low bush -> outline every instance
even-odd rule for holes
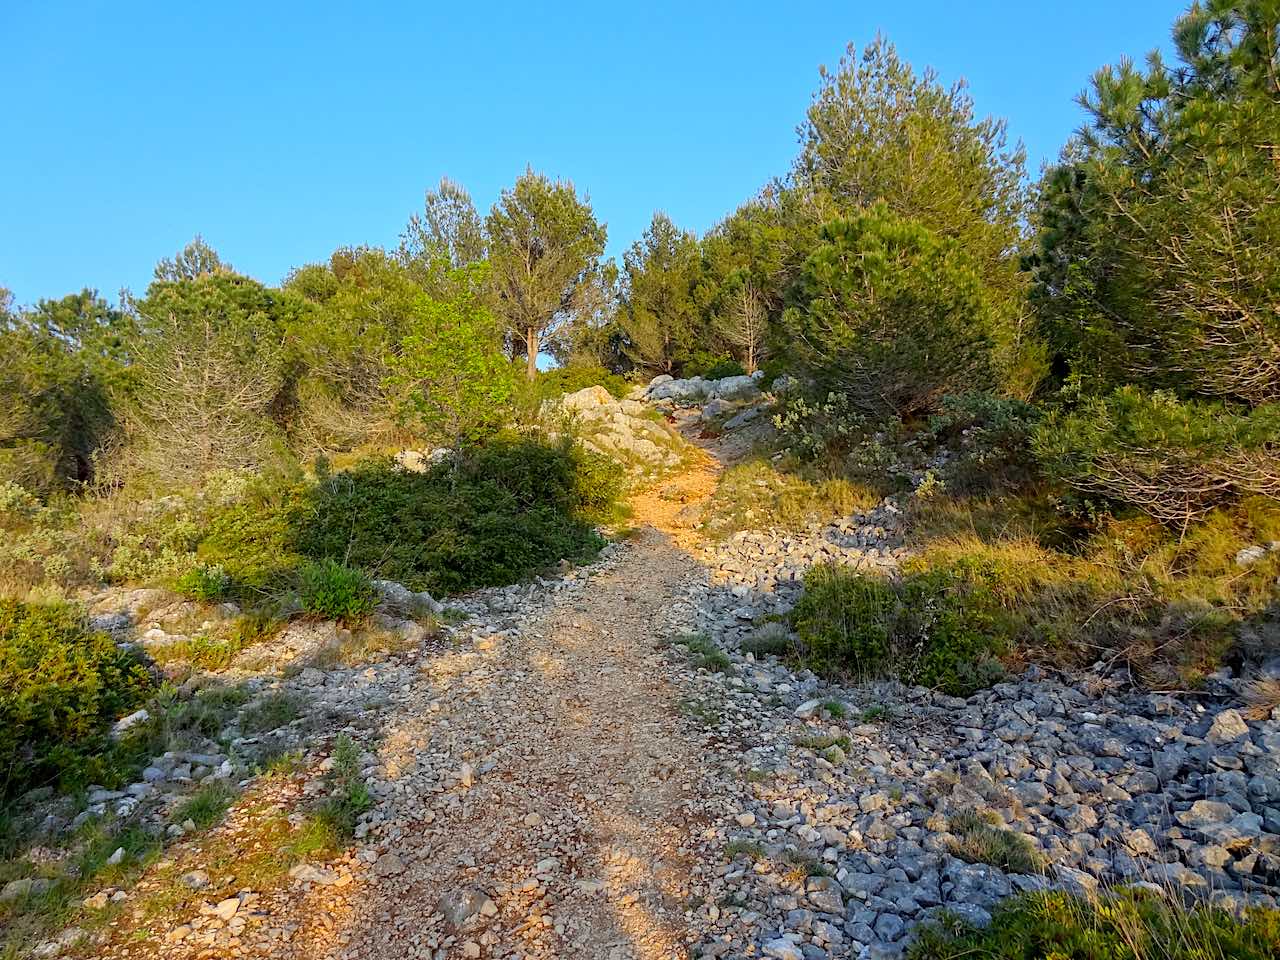
[[[1161,521],[1185,527],[1217,508],[1253,494],[1280,500],[1280,404],[1266,404],[1247,412],[1217,402],[1180,400],[1165,392],[1147,393],[1127,386],[1104,398],[1090,398],[1070,413],[1049,418],[1035,433],[1035,453],[1049,475],[1084,493],[1103,496],[1115,502],[1133,505]]]
[[[727,673],[732,671],[732,665],[728,656],[714,644],[710,638],[703,634],[687,634],[675,638],[671,643],[684,649],[695,669],[704,669],[710,672]]]
[[[360,570],[351,569],[327,557],[321,561],[305,561],[298,570],[299,596],[303,609],[307,612],[324,618],[350,623],[360,621],[373,612],[377,602],[377,594],[368,576]]]
[[[295,571],[303,559],[296,545],[297,529],[305,520],[310,490],[307,486],[295,483],[271,485],[264,482],[247,493],[245,497],[215,511],[199,541],[196,553],[203,565],[220,567],[231,580],[231,594],[242,597],[250,597],[285,588],[292,583]]]
[[[622,399],[631,387],[622,376],[612,373],[598,364],[582,361],[572,360],[565,364],[540,372],[533,385],[539,401],[554,399],[593,386],[603,386],[614,398]]]
[[[737,376],[743,376],[747,372],[740,362],[725,354],[717,354],[702,350],[694,352],[683,364],[680,371],[682,377],[690,378],[699,376],[707,380],[717,380]]]
[[[750,654],[758,658],[766,656],[782,657],[795,653],[795,648],[785,624],[775,622],[763,624],[752,636],[743,640],[740,645],[741,653]]]
[[[219,565],[205,565],[201,564],[192,568],[178,578],[175,584],[176,591],[191,599],[203,602],[210,602],[220,600],[228,596],[231,588],[231,579],[224,568]]]
[[[0,598],[0,796],[53,780],[78,782],[92,775],[91,758],[103,748],[110,723],[139,705],[151,691],[152,680],[134,655],[124,651],[106,634],[89,631],[76,611],[64,605],[33,605]]]
[[[896,581],[862,574],[828,563],[813,568],[806,577],[804,594],[792,612],[792,623],[810,660],[820,669],[861,678],[890,674],[955,695],[967,695],[999,678],[1003,673],[997,658],[1011,649],[1016,624],[1001,607],[984,571],[963,567],[912,570]]]
[[[496,441],[466,453],[459,461],[439,464],[424,473],[402,472],[389,460],[368,460],[317,485],[309,499],[296,535],[297,551],[309,557],[344,556],[348,565],[421,589],[443,594],[516,582],[563,559],[578,560],[593,556],[604,543],[588,520],[603,510],[613,494],[615,475],[567,446],[552,447],[530,441]]]
[[[1202,960],[1210,957],[1237,960],[1269,960],[1280,955],[1280,910],[1252,908],[1240,919],[1222,909],[1202,904],[1191,909],[1148,891],[1131,890],[1094,898],[1081,898],[1058,892],[1027,894],[1004,902],[994,910],[992,923],[983,930],[957,919],[921,928],[906,956],[911,960],[1036,960],[1059,958],[1074,960]]]
[[[1041,410],[1033,404],[988,393],[972,392],[943,398],[941,412],[930,419],[929,430],[932,441],[945,445],[955,456],[947,465],[944,478],[949,488],[967,492],[997,488],[1014,488],[1023,486],[1038,478],[1038,467],[1031,448],[1035,429],[1041,418]]]

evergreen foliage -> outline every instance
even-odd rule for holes
[[[973,263],[957,243],[913,221],[904,220],[882,205],[853,219],[832,221],[823,228],[822,241],[807,262],[782,322],[795,363],[820,386],[845,394],[859,410],[876,415],[903,415],[934,411],[945,394],[994,386],[998,379],[993,310],[989,293]]]
[[[1101,69],[1081,101],[1091,119],[1041,185],[1038,250],[1030,261],[1036,281],[1036,301],[1057,356],[1059,376],[1076,375],[1087,389],[1103,391],[1127,383],[1256,405],[1280,399],[1280,180],[1275,153],[1280,137],[1280,81],[1276,69],[1280,8],[1273,0],[1213,0],[1196,4],[1175,24],[1173,35],[1180,65],[1171,67],[1153,52],[1144,70],[1127,61]]]

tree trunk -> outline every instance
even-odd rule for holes
[[[525,335],[527,355],[527,379],[532,382],[536,379],[537,371],[536,363],[540,345],[539,333],[536,328],[528,327]]]

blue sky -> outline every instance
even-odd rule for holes
[[[222,3],[209,5],[8,0],[0,5],[0,114],[6,126],[0,157],[0,281],[23,303],[93,285],[113,299],[120,286],[143,290],[156,260],[171,254],[198,232],[239,269],[274,284],[294,265],[323,259],[339,245],[392,245],[425,190],[446,174],[468,186],[483,211],[527,164],[577,183],[608,225],[612,255],[637,238],[657,207],[691,230],[704,231],[790,164],[820,64],[835,65],[848,41],[863,45],[882,30],[915,66],[934,65],[945,81],[967,78],[980,113],[1007,117],[1012,135],[1026,142],[1033,174],[1082,120],[1073,100],[1099,65],[1168,44],[1169,27],[1186,0],[1028,2],[901,0],[889,2],[560,4]]]

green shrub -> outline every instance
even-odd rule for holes
[[[1090,398],[1072,413],[1048,419],[1035,434],[1035,452],[1048,474],[1087,494],[1095,494],[1138,507],[1163,522],[1183,524],[1202,518],[1215,508],[1254,493],[1280,500],[1280,403],[1266,404],[1248,412],[1218,402],[1179,400],[1167,392],[1145,393],[1133,387],[1123,387],[1106,398]]]
[[[173,823],[181,824],[189,820],[193,821],[198,829],[206,829],[221,820],[233,801],[236,795],[231,785],[224,781],[215,781],[201,787],[177,806],[171,818]]]
[[[622,376],[612,373],[599,364],[580,360],[572,360],[567,363],[539,373],[534,385],[539,401],[553,399],[593,386],[602,386],[613,396],[620,399],[628,392],[629,386]]]
[[[0,599],[0,796],[57,778],[76,780],[87,760],[104,748],[109,723],[141,704],[151,689],[150,676],[132,654],[123,651],[105,634],[88,631],[80,617],[70,607],[55,605],[31,605]]]
[[[327,558],[319,561],[306,561],[298,570],[299,594],[303,609],[310,613],[329,619],[353,622],[361,620],[373,612],[377,602],[377,594],[368,576],[361,571],[349,568],[331,559]]]
[[[707,380],[716,380],[747,375],[746,371],[742,364],[736,360],[725,358],[717,360],[705,369],[702,373],[703,378]]]
[[[790,306],[782,315],[781,327],[788,340],[791,357],[800,371],[822,387],[848,395],[856,409],[875,416],[917,414],[936,410],[943,395],[997,385],[995,319],[988,288],[964,249],[956,242],[914,221],[900,218],[882,204],[857,217],[826,223],[818,248],[806,260]]]
[[[741,653],[753,655],[757,658],[767,656],[783,657],[795,652],[787,627],[781,623],[765,623],[752,636],[740,642]]]
[[[929,426],[932,440],[948,445],[956,456],[946,467],[945,480],[952,489],[973,490],[1020,486],[1037,477],[1037,465],[1032,452],[1032,440],[1042,412],[1033,404],[988,393],[970,392],[943,398],[941,412],[930,419]]]
[[[345,556],[349,565],[422,589],[442,594],[516,582],[563,559],[577,560],[593,556],[604,543],[586,520],[603,509],[611,494],[613,474],[596,460],[582,458],[569,447],[552,447],[529,441],[495,441],[467,452],[459,461],[439,464],[422,474],[398,470],[390,460],[369,460],[315,487],[297,533],[297,550],[308,557]]]
[[[202,564],[194,567],[181,576],[175,583],[176,591],[191,599],[203,602],[210,602],[220,600],[228,596],[231,586],[231,579],[224,568],[218,565],[206,565]]]
[[[708,380],[716,380],[728,377],[745,375],[745,368],[737,361],[726,354],[709,352],[705,350],[695,350],[680,367],[681,376],[688,378],[699,376]]]
[[[308,501],[308,487],[289,483],[275,490],[263,489],[253,491],[245,499],[231,503],[214,514],[197,548],[197,555],[204,564],[221,567],[232,580],[234,594],[243,596],[288,585],[302,558],[295,544],[296,534]]]
[[[860,677],[897,674],[905,680],[965,696],[997,679],[1002,674],[996,657],[1010,649],[1014,632],[1013,620],[1001,607],[982,571],[963,568],[912,571],[895,581],[860,574],[832,564],[816,566],[806,576],[804,593],[792,613],[792,623],[808,655],[820,669]]]
[[[1081,898],[1058,892],[1027,894],[1004,902],[994,910],[992,924],[982,930],[958,920],[922,927],[907,954],[909,960],[1111,960],[1200,960],[1210,957],[1238,960],[1270,960],[1280,954],[1280,910],[1254,908],[1239,919],[1222,909],[1202,904],[1191,909],[1147,891],[1131,890],[1094,898]]]
[[[320,833],[340,843],[349,840],[354,836],[357,818],[373,806],[373,799],[361,775],[358,749],[350,737],[345,734],[338,736],[332,756],[333,764],[326,779],[330,795],[321,803],[313,816]]]
[[[897,617],[898,595],[894,585],[887,581],[855,574],[831,564],[825,564],[813,568],[806,576],[804,593],[792,612],[792,624],[805,646],[807,653],[821,666],[848,672],[856,676],[872,676],[886,671]]]
[[[696,669],[704,669],[709,672],[728,673],[732,671],[732,665],[728,656],[714,644],[710,638],[703,634],[688,634],[677,637],[672,641],[674,645],[682,647],[689,656],[691,665]]]

